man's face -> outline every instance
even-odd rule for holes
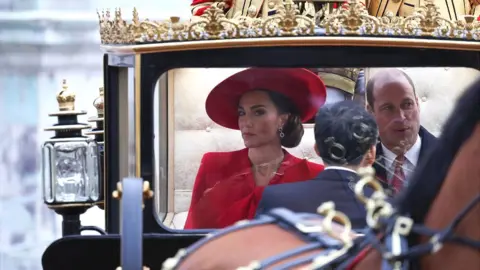
[[[374,101],[372,111],[376,120],[379,130],[380,139],[385,146],[396,154],[404,153],[410,149],[416,141],[420,127],[419,116],[419,111],[418,100],[411,86],[405,76],[390,76],[383,78],[379,78],[375,83],[373,93]]]

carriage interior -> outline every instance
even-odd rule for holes
[[[219,126],[209,119],[205,111],[205,101],[208,94],[214,86],[229,76],[241,70],[233,68],[183,68],[168,71],[168,109],[171,113],[168,118],[169,138],[173,138],[173,143],[169,144],[168,183],[167,201],[156,200],[157,209],[161,209],[160,204],[168,204],[162,209],[168,209],[166,214],[159,212],[159,215],[164,216],[163,224],[172,229],[183,229],[190,204],[192,189],[202,156],[207,152],[218,152],[238,150],[244,147],[240,132]],[[420,110],[421,124],[429,131],[436,136],[440,134],[443,123],[449,115],[458,96],[474,81],[480,77],[480,72],[474,69],[453,67],[401,68],[413,79],[420,102]],[[288,150],[292,154],[300,158],[304,158],[318,163],[322,163],[321,159],[315,153],[313,149],[314,141],[313,124],[304,124],[305,133],[299,146]],[[327,86],[327,95],[337,95],[340,89]],[[379,69],[373,68],[365,68],[366,80]],[[160,185],[160,178],[158,174],[156,178]],[[162,78],[159,83],[163,82]]]

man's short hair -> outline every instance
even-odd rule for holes
[[[372,78],[368,80],[366,87],[366,95],[367,103],[372,109],[373,111],[374,101],[374,91],[375,83],[378,78],[376,73]],[[403,71],[399,69],[391,69],[389,70],[394,70],[398,72],[399,74],[403,75],[410,85],[412,87],[414,95],[416,96],[416,90],[413,81],[409,75]]]
[[[322,106],[316,116],[314,130],[316,145],[320,156],[325,163],[329,165],[351,165],[355,166],[360,164],[368,150],[377,143],[378,135],[378,128],[376,122],[371,114],[367,112],[365,108],[359,104],[353,101],[349,100]]]

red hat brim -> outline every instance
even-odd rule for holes
[[[306,69],[300,68],[250,68],[239,72],[229,77],[217,85],[209,94],[206,101],[206,111],[208,115],[213,121],[222,126],[232,129],[239,129],[238,124],[238,104],[241,97],[245,93],[253,90],[262,89],[278,92],[289,98],[296,106],[300,114],[302,122],[307,121],[314,117],[320,107],[325,103],[326,97],[326,88],[323,82],[318,75]]]

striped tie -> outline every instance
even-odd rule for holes
[[[393,176],[391,180],[391,186],[393,187],[395,195],[397,193],[403,188],[405,180],[405,176],[403,168],[404,160],[405,162],[405,158],[402,154],[401,156],[397,156],[394,162],[394,172]]]

